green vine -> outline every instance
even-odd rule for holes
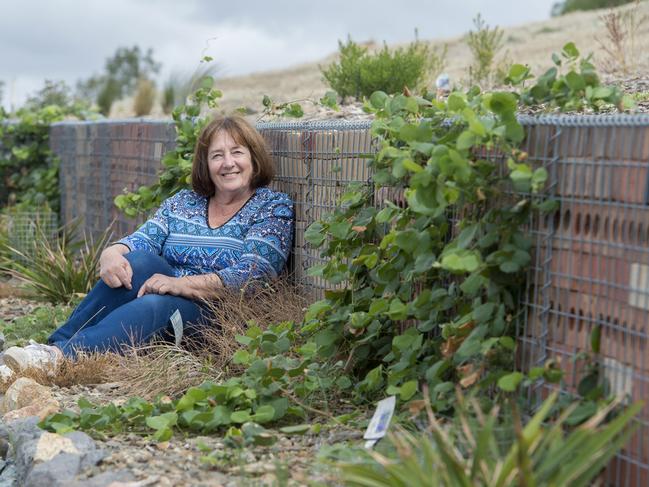
[[[307,228],[305,239],[320,250],[327,262],[309,271],[333,284],[323,299],[310,305],[303,323],[274,325],[265,330],[253,325],[239,340],[242,347],[231,360],[242,372],[220,384],[207,384],[189,390],[183,397],[100,408],[83,402],[80,415],[68,412],[48,418],[42,426],[57,431],[73,428],[113,432],[128,430],[155,432],[156,439],[167,439],[176,428],[207,432],[229,428],[229,435],[244,441],[268,441],[267,432],[257,424],[306,419],[309,413],[331,417],[327,403],[338,394],[361,402],[392,393],[405,402],[420,397],[425,382],[435,412],[452,412],[456,407],[458,385],[494,402],[542,378],[553,383],[561,379],[561,370],[552,364],[523,373],[515,372],[515,330],[533,243],[524,228],[534,213],[555,211],[556,203],[541,196],[547,177],[546,168],[536,166],[520,148],[526,134],[516,116],[522,105],[542,103],[549,109],[600,108],[625,100],[618,88],[603,87],[568,44],[563,50],[569,61],[567,74],[555,73],[551,84],[546,73],[525,89],[525,81],[533,79],[527,68],[514,64],[509,74],[510,83],[521,91],[481,93],[476,87],[466,93],[454,92],[445,100],[374,92],[364,107],[375,116],[371,131],[381,147],[370,162],[373,172],[372,186],[351,187],[340,201],[339,209]],[[204,119],[199,118],[201,102],[214,105],[219,95],[208,82],[190,104],[174,111],[179,141],[177,150],[164,156],[165,169],[158,184],[118,198],[116,203],[130,213],[144,210],[186,184],[193,146]],[[590,385],[590,376],[579,392],[597,402],[604,392]],[[587,77],[585,88],[579,90],[571,73]],[[395,197],[385,202],[381,196],[386,187]],[[593,351],[598,353],[599,337],[594,337]]]

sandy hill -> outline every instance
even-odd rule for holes
[[[626,43],[626,56],[634,69],[626,74],[612,68],[609,57],[600,44],[610,45],[602,16],[610,10],[577,12],[543,21],[517,26],[504,28],[504,45],[497,59],[500,63],[513,62],[527,64],[532,68],[533,74],[538,75],[552,65],[551,54],[559,51],[566,42],[573,41],[583,53],[593,52],[595,63],[608,82],[624,79],[640,80],[631,86],[640,86],[642,91],[649,90],[649,0],[621,7],[613,11],[629,14],[637,26],[632,46],[630,37]],[[318,100],[328,89],[323,81],[320,66],[326,66],[337,59],[337,52],[327,57],[313,62],[278,70],[260,72],[248,75],[218,79],[216,85],[224,94],[221,104],[222,110],[228,112],[240,107],[246,107],[259,114],[263,108],[261,101],[264,95],[268,95],[277,103],[307,99]],[[461,83],[468,78],[468,68],[472,61],[464,35],[449,39],[426,40],[432,47],[440,50],[442,46],[447,45],[446,67],[444,71],[448,73],[453,83]],[[128,116],[129,107],[133,104],[129,99],[117,104],[117,113],[111,113],[112,116]],[[305,110],[309,111],[309,103],[304,103]],[[162,116],[158,109],[158,116]]]
[[[551,53],[560,51],[565,42],[573,41],[582,52],[593,52],[596,63],[602,70],[608,57],[599,45],[598,40],[606,41],[606,30],[601,17],[606,11],[578,12],[547,20],[504,29],[504,46],[499,57],[505,57],[511,61],[531,65],[533,74],[540,74],[551,65]],[[319,66],[326,66],[338,57],[334,54],[325,59],[280,70],[256,73],[251,75],[219,79],[216,86],[225,93],[221,105],[226,110],[244,106],[261,111],[261,101],[265,93],[278,102],[308,98],[317,99],[328,90],[323,81]],[[466,79],[472,55],[462,35],[456,38],[427,41],[434,47],[448,46],[446,71],[454,82]],[[636,72],[628,75],[641,76],[646,73],[649,65],[649,1],[644,1],[637,6],[636,21],[646,15],[646,20],[642,22],[636,34],[635,56]],[[631,7],[620,7],[620,11],[628,11]]]

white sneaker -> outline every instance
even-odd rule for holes
[[[15,374],[13,370],[3,363],[4,364],[0,364],[0,384],[8,384],[8,383],[13,381]]]
[[[60,349],[54,346],[44,344],[40,344],[30,340],[30,345],[23,347],[13,346],[6,350],[3,356],[5,364],[15,372],[20,372],[28,368],[34,368],[49,372],[55,372],[63,359],[63,355]]]

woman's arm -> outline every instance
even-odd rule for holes
[[[100,256],[99,262],[100,270],[99,274],[101,279],[111,288],[117,288],[123,286],[127,289],[131,290],[132,270],[129,262],[123,256],[131,250],[125,244],[117,243],[104,249]]]
[[[143,250],[157,255],[161,255],[163,246],[169,234],[168,222],[168,218],[173,205],[186,197],[185,191],[181,191],[175,195],[165,200],[157,210],[154,215],[143,224],[133,233],[119,240],[117,243],[124,245],[131,251],[136,250]]]
[[[144,283],[138,293],[138,297],[147,294],[169,294],[194,299],[217,297],[221,288],[241,289],[250,281],[276,277],[284,268],[292,246],[294,221],[293,203],[286,195],[278,194],[276,198],[268,202],[260,208],[244,240],[244,252],[240,259],[232,265],[212,273],[191,276],[173,277],[155,274]]]

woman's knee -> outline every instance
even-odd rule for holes
[[[140,276],[148,278],[150,276],[157,273],[170,275],[172,270],[169,264],[162,257],[143,250],[135,250],[124,255],[131,266],[134,276]]]

